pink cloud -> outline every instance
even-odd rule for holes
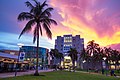
[[[111,1],[107,0],[52,0],[51,3],[55,5],[53,6],[58,9],[60,13],[64,13],[64,20],[70,20],[68,19],[73,17],[75,18],[81,22],[81,21],[86,25],[87,25],[88,28],[92,29],[96,32],[99,37],[110,36],[108,37],[114,36],[112,35],[116,32],[120,25],[120,12],[117,10],[120,10],[118,7],[118,9],[115,7],[119,5],[115,3],[118,3],[120,3],[119,1],[117,2],[117,1],[113,3],[114,0],[109,0]],[[112,6],[113,8],[109,7]],[[81,28],[79,25],[78,26]]]
[[[110,48],[116,49],[120,51],[120,43],[116,44],[112,44],[107,47],[112,47]]]

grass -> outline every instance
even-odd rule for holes
[[[114,70],[114,73],[118,76],[120,76],[120,70]],[[106,74],[110,75],[110,70],[106,70],[105,69],[104,74]],[[78,71],[82,71],[87,72],[87,70],[81,69],[77,68],[79,69],[75,69]],[[95,73],[95,70],[89,70],[89,72],[91,72]],[[102,74],[102,72],[103,71],[99,70],[98,73]]]
[[[0,79],[1,80],[120,80],[120,78],[119,78],[108,76],[97,74],[82,73],[80,72],[74,72],[60,71],[54,71],[56,72],[52,72],[40,73],[43,75],[44,73],[45,76],[38,76],[28,75],[15,77],[9,78],[4,78]]]

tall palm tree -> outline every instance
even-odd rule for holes
[[[70,56],[72,61],[73,67],[74,71],[75,69],[75,61],[77,61],[78,56],[77,55],[78,53],[76,49],[75,48],[71,48],[68,52],[69,53],[68,56]]]
[[[33,37],[33,42],[34,44],[37,38],[37,46],[36,61],[36,70],[34,75],[39,75],[38,70],[38,60],[39,40],[40,34],[42,37],[42,29],[43,29],[45,30],[48,37],[49,38],[51,39],[52,38],[52,34],[50,30],[51,23],[52,24],[58,25],[57,24],[57,22],[53,19],[51,17],[51,12],[53,9],[52,7],[48,7],[48,5],[45,0],[42,4],[36,0],[33,0],[34,4],[30,3],[29,1],[25,2],[26,6],[31,10],[28,12],[21,12],[18,17],[19,22],[20,21],[24,21],[24,20],[28,21],[26,25],[25,26],[25,27],[22,31],[19,37],[20,39],[21,35],[22,35],[27,32],[32,31],[30,30],[34,29],[34,34],[33,32],[34,39]]]
[[[96,41],[93,40],[88,42],[87,49],[86,49],[89,54],[91,58],[93,69],[95,68],[95,64],[94,64],[96,60],[94,59],[96,59],[97,51],[97,50],[99,46],[100,45],[94,42]]]
[[[92,57],[97,51],[98,46],[99,48],[99,44],[95,43],[95,41],[93,40],[91,41],[90,41],[86,44],[89,44],[87,46],[87,50]]]

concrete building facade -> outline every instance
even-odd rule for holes
[[[59,36],[57,36],[57,39],[55,41],[55,49],[56,49],[61,53],[63,53],[64,57],[64,59],[63,64],[60,64],[65,66],[66,65],[70,66],[68,65],[72,65],[70,58],[69,56],[68,58],[68,53],[69,55],[68,50],[69,52],[70,48],[75,48],[76,49],[78,53],[82,53],[81,52],[84,48],[84,39],[79,37],[81,36],[79,35],[74,36],[70,35],[63,35],[63,37]],[[80,67],[80,59],[79,61],[80,54],[78,57],[77,63],[77,67],[79,65]]]
[[[70,35],[63,35],[63,37],[59,36],[57,36],[57,39],[55,41],[55,49],[58,49],[59,52],[65,54],[63,55],[68,55],[68,53],[67,53],[70,49],[71,48],[76,48],[76,50],[80,53],[82,49],[83,51],[84,45],[84,39],[79,37],[81,36],[79,35],[74,36]]]

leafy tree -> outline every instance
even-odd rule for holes
[[[57,24],[55,20],[51,18],[52,14],[51,16],[51,12],[53,9],[52,7],[48,7],[48,5],[45,0],[43,3],[38,2],[37,0],[33,0],[34,4],[30,3],[29,1],[25,2],[26,6],[31,10],[28,12],[21,12],[18,17],[19,22],[20,21],[24,21],[24,20],[28,21],[24,28],[20,34],[19,38],[25,33],[31,31],[32,29],[34,30],[33,33],[34,39],[33,37],[33,42],[34,44],[37,38],[37,49],[36,60],[37,58],[36,66],[36,70],[34,75],[39,75],[38,70],[38,54],[39,50],[38,52],[39,48],[38,50],[39,46],[39,40],[40,34],[42,37],[43,32],[42,34],[42,29],[43,29],[45,30],[48,37],[49,38],[51,39],[52,38],[52,34],[50,30],[51,23],[52,24],[58,25]]]

